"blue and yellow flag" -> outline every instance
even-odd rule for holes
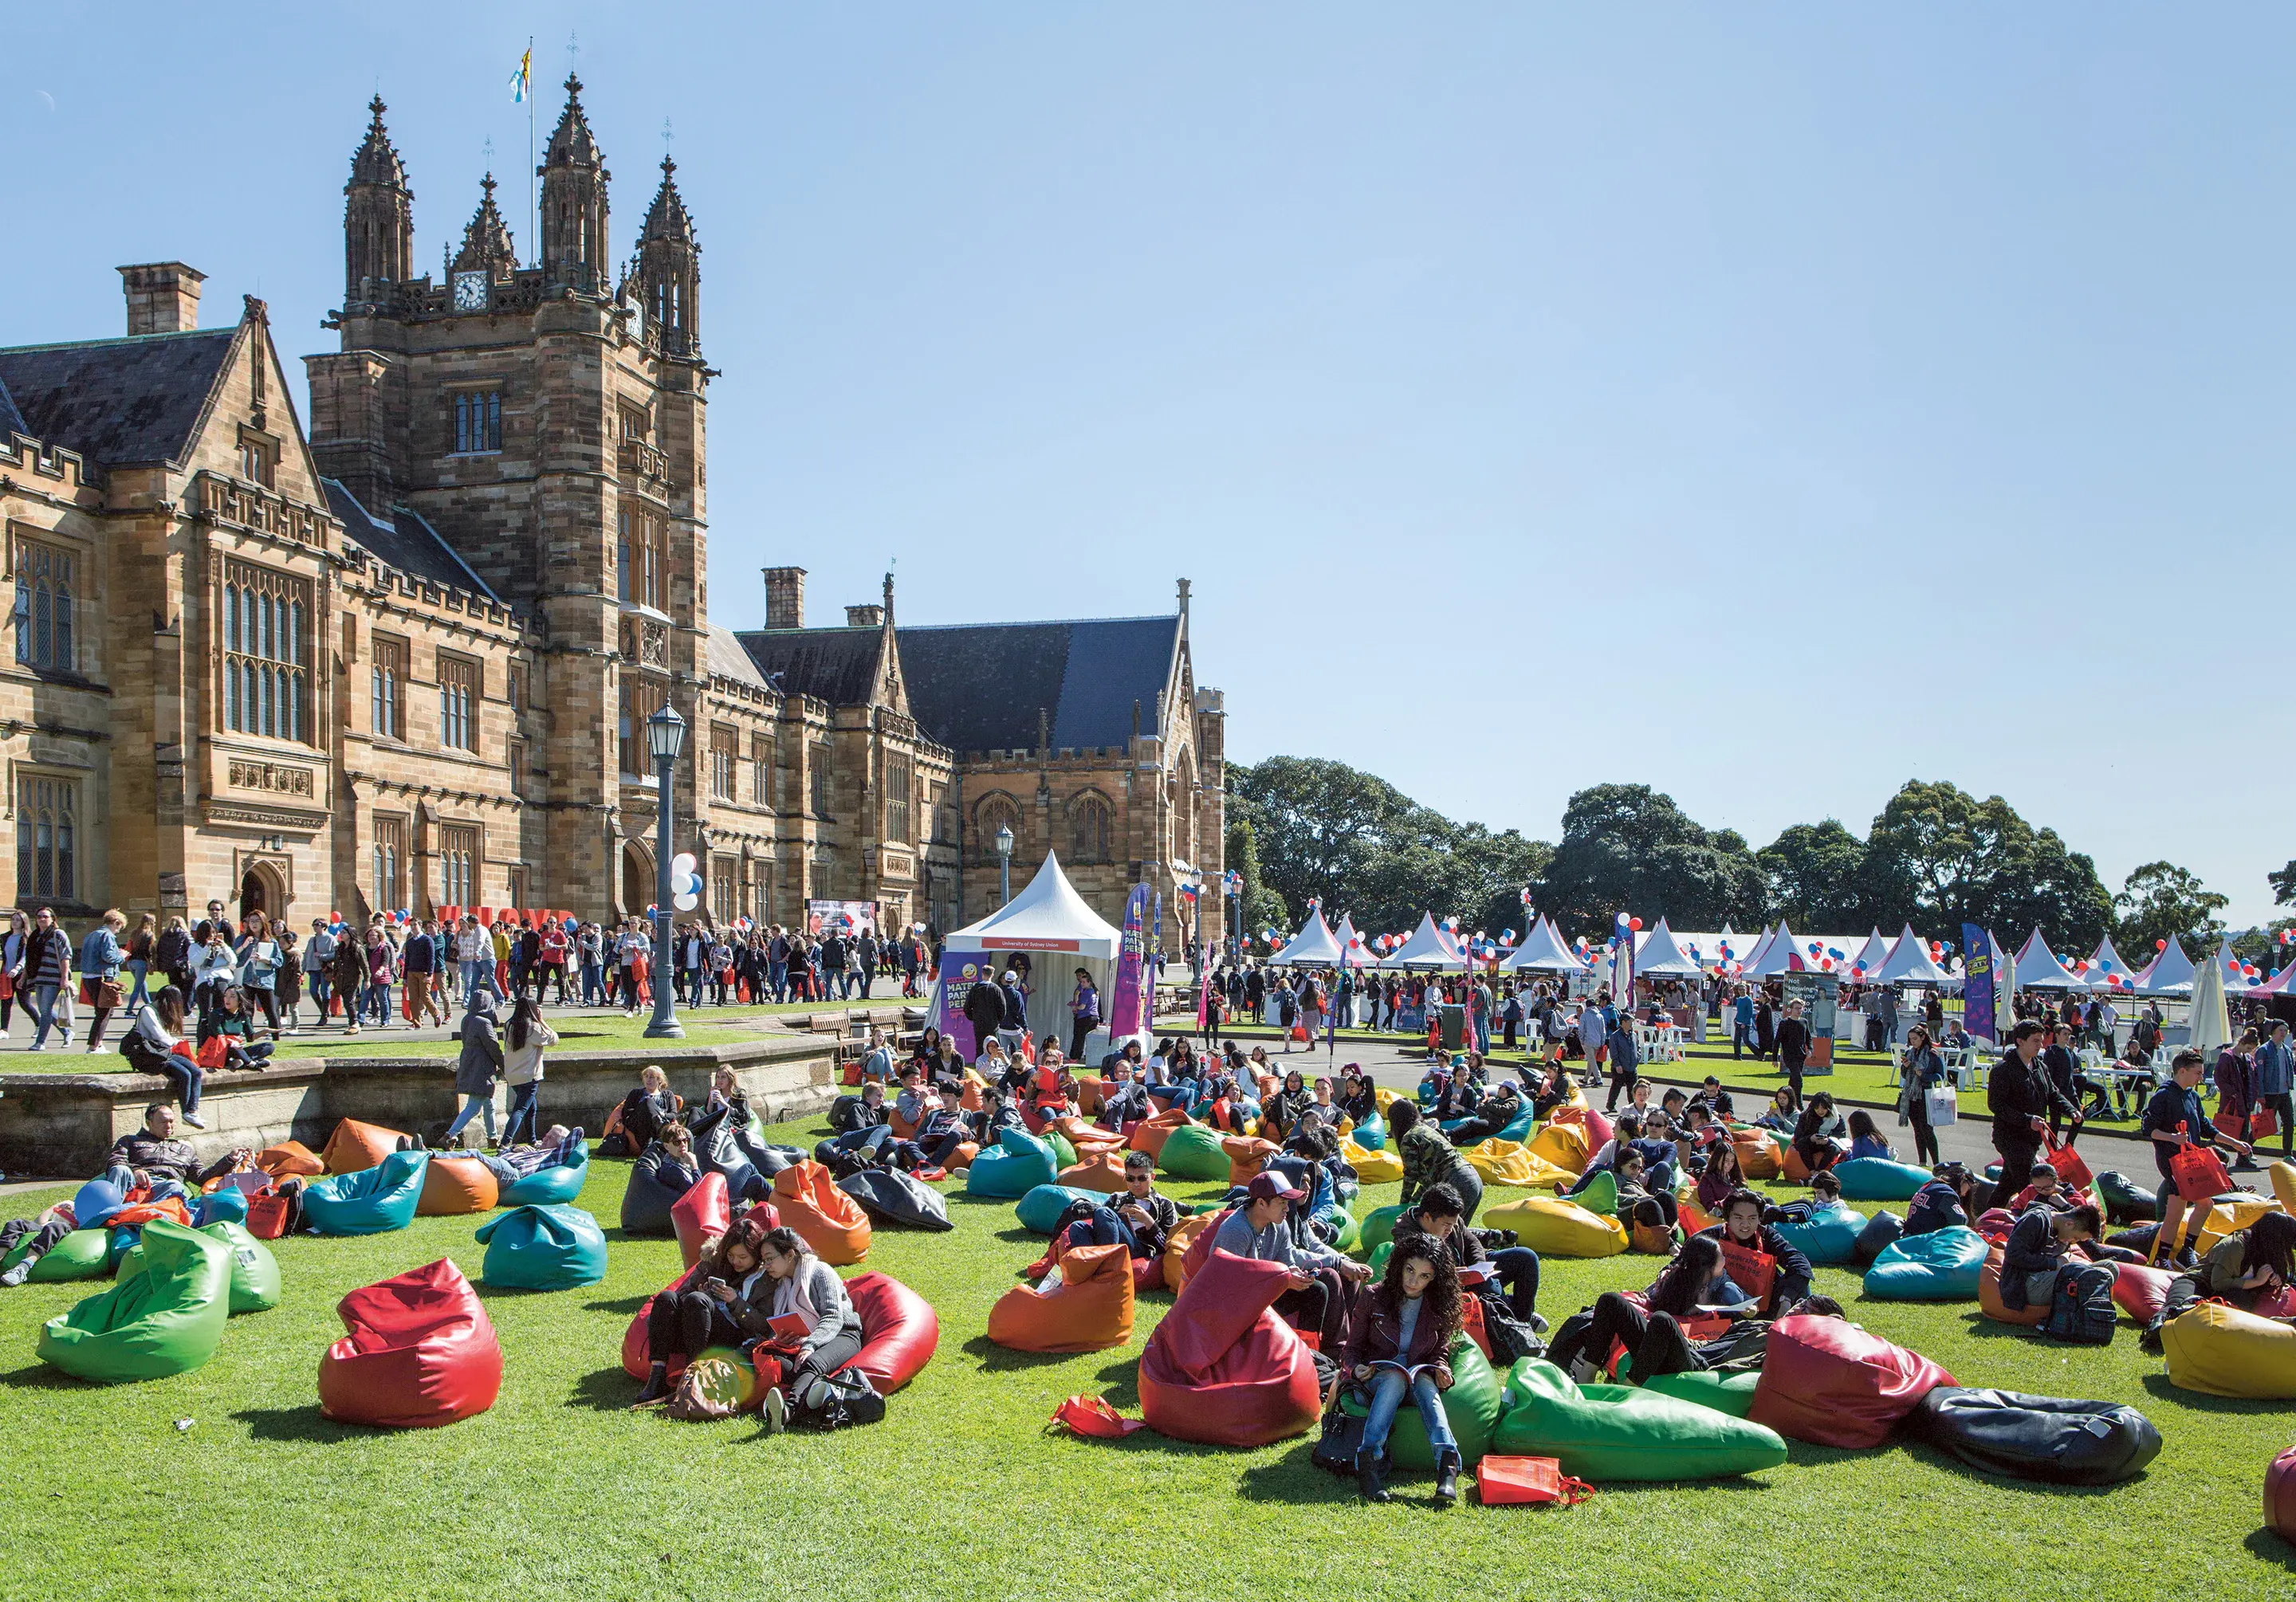
[[[530,45],[521,58],[510,80],[514,103],[523,103],[528,100],[530,82],[531,50]]]

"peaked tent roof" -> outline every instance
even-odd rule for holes
[[[1351,914],[1344,915],[1341,923],[1334,936],[1344,961],[1349,967],[1367,968],[1377,966],[1378,957],[1363,940],[1353,924]]]
[[[2247,993],[2251,988],[2242,969],[2244,966],[2233,949],[2228,934],[2222,937],[2214,960],[2221,973],[2228,993]]]
[[[2194,964],[2174,936],[2169,937],[2166,945],[2136,977],[2132,988],[2139,993],[2165,994],[2190,994],[2195,975]]]
[[[1423,912],[1421,925],[1403,945],[1381,963],[1382,968],[1463,969],[1469,965],[1465,957],[1436,924],[1431,912]]]
[[[1318,906],[1310,909],[1308,920],[1284,947],[1267,960],[1268,965],[1336,966],[1341,959],[1340,946]]]
[[[1067,952],[1103,960],[1112,960],[1119,953],[1122,934],[1095,913],[1073,887],[1058,863],[1056,853],[1049,853],[1032,880],[1007,905],[989,916],[947,936],[946,949],[960,951],[996,951],[1017,950]]]
[[[2109,985],[2109,975],[2118,974],[2127,982],[2136,972],[2120,954],[2108,932],[2102,939],[2089,960],[2091,967]]]
[[[1931,958],[1926,942],[1912,930],[1909,923],[1906,925],[1876,977],[1877,983],[1944,985],[1951,982]]]
[[[209,329],[0,349],[0,375],[29,434],[102,463],[127,463],[180,460],[187,450],[217,380],[235,344],[239,323]]]
[[[1808,959],[1796,951],[1794,938],[1785,920],[1782,920],[1754,960],[1747,962],[1743,970],[1748,977],[1761,977],[1789,971],[1800,966],[1807,966]]]
[[[1500,963],[1500,971],[1570,972],[1583,969],[1585,966],[1570,952],[1548,918],[1541,915],[1521,944]]]
[[[1887,961],[1892,949],[1892,943],[1884,939],[1876,928],[1870,933],[1866,944],[1851,956],[1850,966],[1854,969],[1862,968],[1868,977],[1877,975]]]
[[[1766,956],[1775,934],[1769,926],[1764,925],[1759,929],[1748,949],[1734,955],[1730,960],[1737,964],[1742,973],[1751,974],[1754,970],[1754,965]]]
[[[2296,985],[2296,960],[2284,961],[2276,974],[2265,979],[2250,989],[2247,993],[2251,998],[2291,993],[2292,985]]]
[[[1701,974],[1702,970],[1699,963],[1682,950],[1674,938],[1666,919],[1662,915],[1656,928],[1645,936],[1635,958],[1635,970],[1638,976],[1686,976]]]
[[[2017,985],[2021,988],[2087,990],[2090,983],[2070,971],[2049,948],[2038,926],[2015,955]]]

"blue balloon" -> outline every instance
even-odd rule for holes
[[[86,1182],[75,1195],[73,1209],[79,1229],[100,1227],[125,1206],[124,1197],[119,1188],[107,1180],[99,1178]]]

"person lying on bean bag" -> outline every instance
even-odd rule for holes
[[[1120,1132],[1128,1124],[1146,1120],[1154,1110],[1149,1100],[1147,1087],[1135,1072],[1135,1065],[1128,1056],[1118,1056],[1110,1066],[1103,1082],[1100,1107],[1095,1121],[1100,1128]]]
[[[2227,1234],[2199,1259],[2194,1267],[2170,1280],[2160,1308],[2139,1336],[2141,1349],[2155,1355],[2161,1350],[2161,1328],[2206,1298],[2220,1300],[2240,1311],[2281,1316],[2292,1284],[2296,1284],[2296,1216],[2267,1213],[2244,1230]]]
[[[1978,1211],[1974,1196],[1980,1183],[1980,1177],[1957,1160],[1937,1164],[1931,1181],[1921,1188],[1908,1202],[1901,1233],[1907,1238],[1953,1226],[1973,1228]]]
[[[586,1165],[586,1135],[583,1128],[552,1124],[535,1143],[509,1146],[494,1152],[472,1153],[491,1171],[501,1188],[501,1198],[504,1206],[529,1205],[545,1200],[571,1199],[571,1196],[545,1197],[537,1194],[512,1197],[510,1188],[545,1174],[546,1170]]]
[[[1098,1203],[1078,1200],[1070,1204],[1056,1225],[1054,1244],[1029,1271],[1031,1278],[1042,1277],[1067,1247],[1122,1244],[1135,1259],[1159,1258],[1179,1220],[1177,1205],[1154,1189],[1155,1160],[1144,1152],[1128,1152],[1124,1160],[1126,1191]]]
[[[1390,1500],[1382,1481],[1382,1461],[1395,1419],[1406,1395],[1417,1407],[1437,1465],[1436,1499],[1446,1504],[1456,1502],[1462,1457],[1440,1395],[1454,1381],[1447,1353],[1463,1327],[1462,1292],[1449,1252],[1424,1235],[1411,1234],[1397,1239],[1380,1285],[1365,1295],[1349,1330],[1341,1361],[1342,1373],[1368,1395],[1368,1408],[1355,1462],[1359,1491],[1365,1501]]]
[[[692,1151],[690,1135],[683,1125],[673,1121],[664,1125],[640,1155],[631,1173],[623,1209],[624,1230],[667,1230],[668,1207],[701,1181],[701,1170]]]
[[[1525,1105],[1520,1087],[1512,1081],[1503,1081],[1478,1102],[1472,1113],[1447,1131],[1447,1137],[1456,1148],[1466,1149],[1498,1135],[1518,1118]]]

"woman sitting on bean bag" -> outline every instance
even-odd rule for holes
[[[1693,1197],[1701,1211],[1718,1218],[1730,1195],[1746,1185],[1736,1148],[1725,1129],[1720,1138],[1708,1141],[1705,1147],[1705,1165],[1697,1181]]]
[[[1790,1087],[1782,1086],[1775,1092],[1771,1107],[1755,1121],[1757,1127],[1792,1137],[1800,1122],[1793,1092]]]
[[[1334,1099],[1335,1106],[1355,1124],[1359,1126],[1380,1112],[1374,1085],[1362,1073],[1357,1065],[1350,1064],[1342,1070],[1341,1082]]]
[[[644,1175],[673,1198],[682,1196],[700,1181],[702,1170],[692,1149],[691,1135],[685,1126],[673,1121],[662,1126],[654,1140],[640,1153],[634,1173]]]
[[[642,1068],[640,1086],[631,1091],[609,1116],[606,1135],[598,1150],[601,1157],[623,1157],[644,1151],[676,1116],[676,1099],[669,1090],[666,1073],[656,1065]]]
[[[1313,1102],[1300,1070],[1294,1068],[1286,1071],[1281,1089],[1263,1103],[1260,1116],[1262,1136],[1281,1143],[1300,1116]]]
[[[1426,1236],[1413,1233],[1397,1240],[1381,1284],[1363,1299],[1350,1325],[1341,1367],[1354,1384],[1368,1393],[1368,1408],[1355,1462],[1360,1492],[1365,1500],[1383,1502],[1390,1499],[1382,1481],[1382,1459],[1392,1426],[1406,1395],[1416,1404],[1436,1462],[1438,1500],[1456,1502],[1462,1456],[1439,1394],[1453,1383],[1447,1355],[1463,1326],[1462,1292],[1450,1255]]]
[[[767,1289],[762,1262],[762,1243],[767,1229],[759,1222],[746,1217],[734,1221],[723,1235],[705,1246],[693,1270],[670,1288],[652,1298],[647,1315],[648,1377],[634,1406],[647,1406],[665,1400],[668,1394],[668,1369],[672,1357],[690,1360],[713,1346],[740,1346],[770,1333]]]
[[[2160,1351],[2160,1328],[2203,1299],[2219,1299],[2242,1311],[2285,1317],[2281,1299],[2296,1281],[2296,1216],[2267,1213],[2249,1227],[2226,1236],[2201,1257],[2194,1268],[2178,1275],[2169,1283],[2161,1310],[2140,1336],[2140,1345],[2150,1353]]]
[[[1870,1113],[1860,1108],[1849,1115],[1847,1124],[1850,1143],[1847,1156],[1849,1159],[1873,1157],[1889,1161],[1896,1160],[1890,1142],[1881,1134]]]
[[[1819,1091],[1810,1096],[1792,1132],[1792,1146],[1806,1168],[1814,1174],[1833,1165],[1842,1155],[1841,1140],[1845,1132],[1844,1121],[1835,1113],[1833,1102],[1828,1092]]]

